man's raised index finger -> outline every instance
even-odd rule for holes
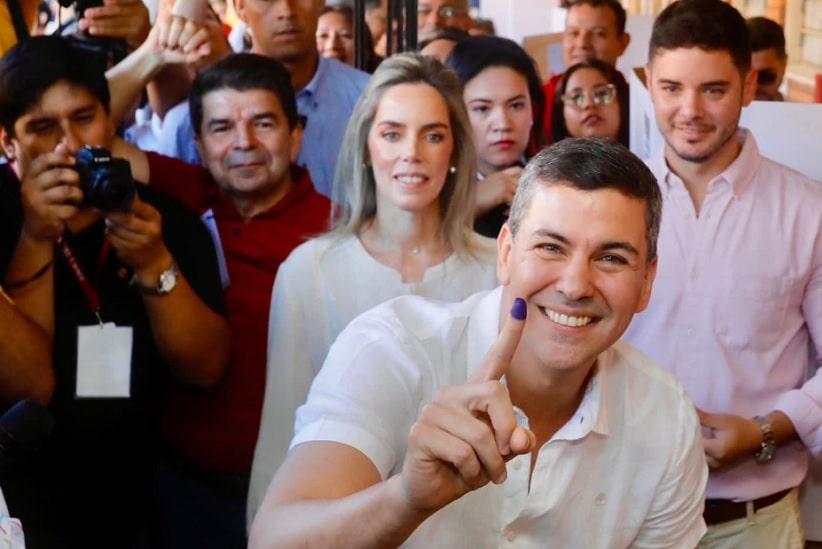
[[[527,311],[527,305],[524,299],[518,297],[514,301],[509,318],[505,322],[496,341],[489,350],[485,358],[471,379],[476,382],[498,380],[504,375],[517,348],[524,328]]]

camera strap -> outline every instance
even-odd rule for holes
[[[26,23],[24,15],[18,0],[6,0],[7,6],[18,41],[22,41],[30,36],[28,27]]]
[[[101,313],[99,296],[95,288],[85,275],[74,253],[66,240],[61,236],[57,244],[71,269],[87,300],[100,325],[103,326]],[[111,243],[105,239],[98,260],[97,268],[95,274],[95,280],[98,278],[102,269],[106,258],[111,248]]]

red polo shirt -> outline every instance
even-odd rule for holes
[[[220,238],[230,282],[224,295],[233,338],[232,356],[226,375],[217,387],[205,390],[175,385],[170,387],[162,419],[162,430],[165,442],[192,464],[205,469],[229,473],[249,473],[251,466],[258,433],[265,387],[269,308],[272,288],[278,267],[300,243],[327,230],[331,204],[327,198],[316,192],[307,171],[301,167],[291,166],[293,185],[289,193],[267,211],[247,221],[238,213],[231,200],[220,191],[207,169],[148,152],[151,185],[201,213],[212,210]]]
[[[543,124],[545,136],[545,145],[548,145],[552,143],[552,136],[551,125],[552,111],[555,93],[558,86],[564,75],[564,72],[552,76],[542,87],[545,101],[545,107],[543,120]]]

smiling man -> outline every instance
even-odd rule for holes
[[[173,158],[140,151],[121,142],[115,152],[129,158],[135,175],[201,213],[219,246],[229,321],[235,339],[224,382],[209,392],[191,392],[175,386],[169,391],[162,424],[166,453],[159,468],[163,547],[237,547],[245,545],[245,510],[250,470],[260,422],[265,381],[269,307],[272,287],[279,265],[302,241],[327,229],[331,202],[315,191],[307,171],[294,164],[303,135],[288,71],[275,60],[255,54],[234,54],[200,72],[193,83],[190,98],[191,118],[197,131],[196,143],[206,167],[194,166]],[[197,526],[207,521],[211,527],[205,530]],[[142,49],[133,56],[147,55]]]
[[[636,546],[693,547],[704,532],[701,499],[707,474],[694,408],[675,379],[630,346],[616,342],[636,312],[643,310],[649,298],[656,268],[655,244],[661,204],[658,186],[648,169],[625,148],[605,140],[566,140],[539,153],[525,169],[507,222],[498,239],[498,273],[502,286],[454,305],[401,296],[355,319],[336,341],[298,414],[290,454],[274,478],[252,528],[250,548],[295,546],[326,547],[499,547],[511,542],[533,546],[610,548]]]
[[[296,92],[297,107],[303,121],[303,145],[294,162],[310,171],[313,184],[322,195],[330,196],[336,162],[345,129],[353,108],[368,80],[369,75],[348,65],[319,55],[316,44],[316,33],[320,12],[325,4],[324,0],[237,0],[236,7],[237,14],[248,26],[252,39],[252,51],[275,60],[282,64],[290,74],[292,87]],[[188,105],[184,103],[172,109],[164,118],[159,151],[195,164],[201,164],[201,149],[194,145],[195,130],[190,117]]]
[[[757,84],[756,71],[751,70],[751,49],[745,20],[732,6],[719,0],[682,0],[667,7],[654,23],[649,51],[648,82],[658,125],[666,143],[665,152],[650,162],[664,195],[664,216],[660,234],[658,283],[647,310],[636,317],[625,338],[677,375],[700,410],[706,456],[711,467],[705,514],[709,532],[699,547],[722,548],[801,548],[803,544],[796,489],[807,473],[809,452],[819,458],[822,452],[822,375],[822,238],[819,231],[822,185],[759,154],[753,134],[738,126],[742,108],[752,102]],[[810,363],[808,345],[813,344],[817,363]]]

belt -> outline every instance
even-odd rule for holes
[[[747,501],[733,501],[725,499],[706,499],[703,517],[708,526],[714,525],[739,519],[747,516]],[[774,504],[790,493],[790,488],[767,496],[749,501],[752,503],[754,512]]]

